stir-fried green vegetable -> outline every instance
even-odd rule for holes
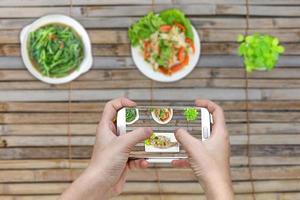
[[[134,121],[137,115],[136,109],[134,108],[126,108],[126,122],[128,123],[133,121],[133,119]]]
[[[29,55],[31,59],[32,63],[41,74],[45,76],[52,77],[62,77],[66,76],[78,68],[82,61],[84,57],[84,53],[83,44],[81,39],[77,33],[70,27],[62,24],[50,24],[40,28],[35,31],[30,33],[30,37],[28,47]]]

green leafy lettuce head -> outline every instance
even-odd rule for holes
[[[199,114],[196,108],[192,108],[192,107],[190,108],[186,108],[184,111],[184,115],[187,121],[194,121],[198,118],[198,114]]]
[[[132,25],[129,29],[128,31],[128,35],[131,45],[135,47],[139,45],[140,41],[142,41],[148,39],[155,32],[159,30],[160,26],[167,24],[172,25],[176,24],[174,23],[179,23],[183,25],[186,29],[185,33],[186,37],[191,39],[193,42],[194,38],[194,37],[191,23],[189,19],[185,17],[184,13],[178,9],[170,9],[162,11],[158,14],[156,14],[152,12],[150,12]]]
[[[150,37],[152,33],[153,33],[158,30],[161,25],[165,24],[165,22],[160,18],[158,14],[153,14],[155,13],[151,12],[149,13],[131,26],[128,31],[128,36],[132,46],[136,46],[138,45],[140,40],[144,40]]]
[[[238,51],[239,55],[244,57],[244,64],[246,68],[247,72],[251,72],[254,70],[272,70],[275,66],[278,60],[280,54],[284,53],[284,47],[279,44],[279,39],[275,37],[268,35],[255,34],[246,36],[239,35],[237,40],[240,44]]]
[[[168,10],[161,11],[159,15],[164,22],[170,25],[173,25],[174,23],[178,23],[182,24],[185,28],[186,29],[185,34],[187,38],[190,38],[193,42],[194,38],[191,22],[190,21],[181,10],[177,9],[168,9]]]

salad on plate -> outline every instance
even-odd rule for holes
[[[169,76],[180,71],[189,65],[191,57],[195,55],[194,32],[190,20],[185,16],[183,12],[177,9],[168,9],[156,14],[152,12],[149,13],[134,24],[129,29],[128,34],[132,47],[138,47],[140,50],[140,54],[147,63],[149,63],[153,70]]]

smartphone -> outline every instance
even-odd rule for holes
[[[123,135],[139,127],[150,127],[154,130],[149,138],[135,146],[130,154],[130,158],[133,159],[143,158],[152,163],[169,163],[173,160],[186,158],[185,151],[175,138],[174,132],[179,128],[184,128],[192,135],[200,140],[205,140],[209,138],[213,121],[212,116],[206,108],[198,107],[179,107],[171,106],[173,107],[159,106],[138,106],[140,107],[128,108],[130,107],[119,109],[117,116],[117,135]]]

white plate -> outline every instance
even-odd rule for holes
[[[141,51],[139,47],[132,47],[131,45],[131,49],[133,60],[137,67],[144,75],[153,80],[161,82],[172,82],[177,81],[185,77],[186,76],[193,70],[197,63],[200,56],[200,40],[197,32],[193,26],[192,29],[194,34],[195,54],[191,56],[190,60],[188,65],[183,68],[183,69],[175,73],[170,76],[164,75],[163,73],[156,71],[154,71],[151,65],[145,61],[141,53]]]
[[[88,35],[86,31],[81,24],[72,18],[64,15],[48,15],[38,19],[31,24],[23,28],[20,34],[21,48],[21,53],[23,60],[24,64],[31,74],[41,81],[52,84],[60,84],[70,82],[89,70],[92,66],[92,60],[91,43]],[[84,47],[84,58],[79,67],[79,68],[67,76],[59,78],[55,78],[43,76],[32,64],[30,60],[27,48],[28,40],[30,32],[34,31],[41,27],[53,23],[59,23],[64,24],[71,27],[78,33],[82,40]]]

